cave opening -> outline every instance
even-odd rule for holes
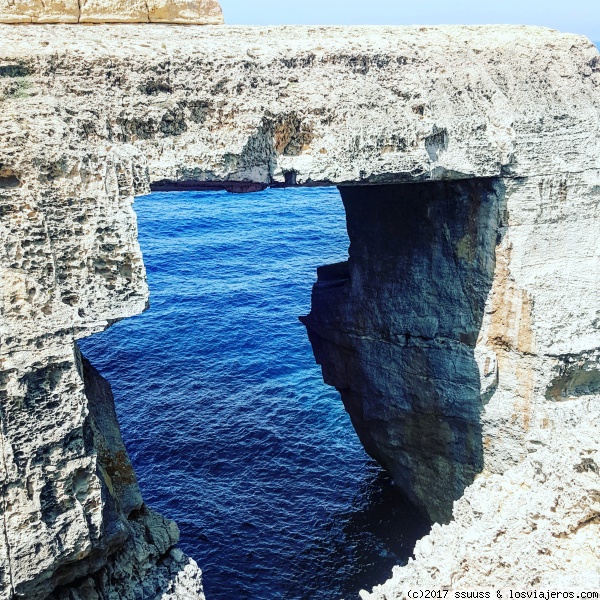
[[[348,240],[343,206],[337,188],[283,188],[232,194],[217,190],[156,192],[136,199],[139,234],[151,291],[151,308],[140,316],[120,322],[103,333],[79,342],[83,352],[112,384],[124,438],[147,504],[177,522],[181,531],[180,547],[203,567],[206,598],[348,598],[387,579],[393,565],[407,562],[417,540],[428,531],[428,521],[401,495],[381,468],[365,454],[335,389],[324,386],[303,326],[297,319],[310,311],[310,288],[318,266],[345,263]]]

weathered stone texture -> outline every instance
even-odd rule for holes
[[[146,23],[149,21],[148,12],[148,7],[145,0],[128,0],[124,2],[121,0],[81,0],[81,5],[79,21],[83,23]]]
[[[2,382],[2,435],[3,537],[0,571],[0,598],[46,599],[56,589],[53,599],[95,600],[114,596],[134,600],[145,587],[173,594],[175,599],[188,588],[195,590],[195,595],[180,598],[203,598],[200,573],[195,563],[173,548],[180,537],[177,526],[148,509],[143,503],[134,473],[121,438],[109,385],[80,354],[71,342],[62,356],[47,355],[33,364],[4,372]],[[81,578],[77,591],[69,585],[71,596],[61,587]]]
[[[90,599],[109,574],[126,572],[142,526],[159,531],[135,565],[134,588],[148,567],[148,581],[179,581],[184,588],[199,583],[194,565],[168,548],[176,541],[169,526],[153,527],[151,512],[127,512],[140,502],[126,459],[102,450],[115,445],[97,436],[89,446],[96,394],[88,394],[73,341],[145,309],[147,293],[132,198],[151,189],[227,188],[238,192],[270,185],[341,185],[347,207],[352,245],[349,264],[324,270],[315,293],[324,299],[307,323],[324,341],[321,359],[327,379],[339,387],[364,443],[432,517],[447,519],[452,502],[483,467],[483,476],[504,486],[504,471],[527,476],[516,464],[536,450],[554,464],[553,441],[566,427],[591,428],[597,412],[600,345],[598,206],[600,174],[600,56],[585,38],[529,27],[368,28],[90,27],[16,27],[0,25],[0,381],[2,430],[0,570],[4,596],[42,594],[82,576],[77,593]],[[587,498],[578,484],[573,487],[572,519],[589,518]],[[109,584],[118,598],[130,593],[119,575]],[[566,462],[579,460],[579,446],[559,447]],[[481,526],[492,524],[494,506],[482,504]],[[441,477],[427,498],[426,490],[433,473]],[[123,476],[115,488],[110,464]],[[462,529],[443,529],[458,542]],[[163,5],[148,3],[161,19]]]
[[[405,568],[396,567],[392,578],[371,593],[361,592],[362,600],[393,600],[407,597],[407,590],[417,588],[472,589],[503,588],[549,590],[576,588],[594,590],[600,586],[600,550],[598,544],[600,532],[600,447],[598,443],[598,406],[596,401],[595,410],[588,414],[591,424],[583,424],[554,433],[548,432],[538,450],[530,454],[523,462],[500,475],[479,478],[454,506],[454,521],[448,525],[434,525],[430,534],[417,543],[415,557]]]
[[[0,0],[0,23],[14,24],[41,23],[84,23],[89,24],[112,23],[147,23],[151,22],[162,23],[205,25],[217,25],[223,23],[223,15],[218,0],[13,0]]]

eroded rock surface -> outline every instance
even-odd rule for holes
[[[447,520],[452,502],[480,471],[499,485],[526,459],[562,451],[574,465],[582,448],[553,442],[568,427],[591,428],[597,411],[600,345],[598,214],[600,179],[600,56],[585,38],[534,28],[504,27],[380,28],[190,28],[173,26],[21,27],[0,26],[0,294],[0,381],[2,429],[0,571],[2,599],[72,593],[124,597],[153,580],[164,595],[178,582],[198,598],[198,570],[174,549],[175,530],[143,507],[127,458],[102,448],[122,448],[115,436],[94,434],[95,404],[74,341],[145,309],[148,295],[132,205],[134,196],[156,189],[224,188],[239,192],[271,185],[342,185],[352,242],[349,264],[325,269],[314,295],[321,297],[307,324],[323,340],[321,360],[328,381],[339,386],[363,442],[432,517]],[[571,522],[590,515],[583,487],[574,484]],[[443,534],[474,549],[457,524]],[[481,503],[480,523],[493,523],[494,504]],[[129,572],[134,590],[127,589],[121,574]],[[116,427],[106,402],[102,414]]]
[[[453,522],[445,526],[435,525],[430,534],[417,543],[414,560],[403,568],[396,567],[392,578],[383,585],[375,588],[372,594],[361,592],[363,600],[390,600],[404,598],[410,588],[481,589],[491,588],[548,589],[581,588],[594,591],[600,584],[600,551],[598,541],[600,532],[600,449],[598,442],[598,421],[600,417],[597,412],[590,415],[592,424],[578,425],[558,433],[547,432],[543,445],[518,465],[499,475],[479,478],[455,505]]]
[[[223,22],[222,10],[217,0],[0,0],[0,23],[15,24],[61,23],[65,24],[84,23],[88,24],[109,23],[162,23],[208,25],[217,25]]]

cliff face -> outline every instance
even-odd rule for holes
[[[198,568],[175,549],[176,528],[144,507],[119,437],[108,387],[79,355],[75,341],[145,309],[148,295],[132,205],[134,196],[156,189],[224,188],[239,192],[269,185],[341,185],[352,245],[348,264],[322,269],[307,325],[326,379],[338,387],[366,448],[387,467],[412,498],[435,519],[448,520],[451,504],[479,472],[500,484],[525,456],[553,452],[554,442],[569,427],[591,428],[599,389],[600,308],[598,304],[598,201],[600,174],[600,57],[586,39],[535,28],[318,28],[48,27],[0,27],[0,388],[2,411],[0,597],[150,597],[150,590],[173,598],[201,596]],[[589,519],[588,487],[576,486],[572,521]],[[446,537],[465,548],[473,547],[464,528],[454,527]],[[477,520],[490,524],[483,516],[495,508],[482,502]],[[569,457],[580,451],[574,441]]]
[[[341,188],[351,242],[346,273],[340,274],[340,266],[321,269],[313,293],[312,313],[304,319],[326,381],[338,389],[365,448],[393,474],[395,480],[434,521],[445,523],[451,518],[453,503],[480,472],[500,474],[546,442],[547,432],[588,422],[600,390],[597,340],[597,239],[591,232],[598,228],[597,187],[587,183],[589,175],[478,179],[421,184]]]
[[[119,429],[110,386],[76,349],[77,368],[84,381],[84,391],[89,412],[82,429],[85,453],[92,458],[101,489],[90,490],[91,474],[80,468],[71,481],[72,489],[61,490],[54,480],[47,481],[40,495],[43,522],[59,519],[64,523],[70,521],[64,510],[81,503],[89,532],[81,527],[72,549],[77,559],[72,565],[68,556],[53,557],[51,578],[38,583],[38,589],[22,584],[15,592],[27,598],[46,597],[50,600],[70,600],[74,597],[82,600],[104,596],[130,599],[159,597],[165,600],[184,600],[203,597],[200,571],[194,561],[186,557],[175,546],[179,538],[178,527],[144,505]]]
[[[482,410],[497,388],[496,358],[491,352],[486,355],[487,371],[482,379],[475,350],[495,272],[495,249],[503,228],[505,188],[497,178],[450,182],[341,188],[351,245],[344,279],[338,265],[333,269],[321,268],[313,293],[312,313],[304,320],[326,382],[338,388],[354,425],[367,451],[390,471],[398,485],[435,520],[447,520],[453,503],[484,467]]]
[[[61,356],[51,351],[31,364],[3,372],[2,393],[3,538],[0,598],[80,600],[113,597],[132,599],[162,593],[164,599],[203,598],[200,573],[196,564],[174,548],[180,535],[177,526],[147,508],[144,504],[120,434],[110,386],[80,354],[72,341]]]

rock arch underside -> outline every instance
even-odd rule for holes
[[[134,197],[156,189],[216,189],[250,191],[273,185],[339,185],[345,207],[351,244],[347,263],[319,268],[311,313],[303,318],[326,382],[337,387],[363,444],[418,506],[438,524],[416,547],[416,558],[366,598],[399,597],[406,586],[600,585],[600,458],[598,454],[598,395],[600,391],[600,56],[587,39],[544,29],[516,27],[261,28],[128,25],[83,27],[0,25],[0,328],[1,462],[0,599],[202,598],[199,567],[176,548],[177,527],[144,505],[118,429],[110,387],[78,351],[77,340],[144,310],[149,299],[133,208]]]

